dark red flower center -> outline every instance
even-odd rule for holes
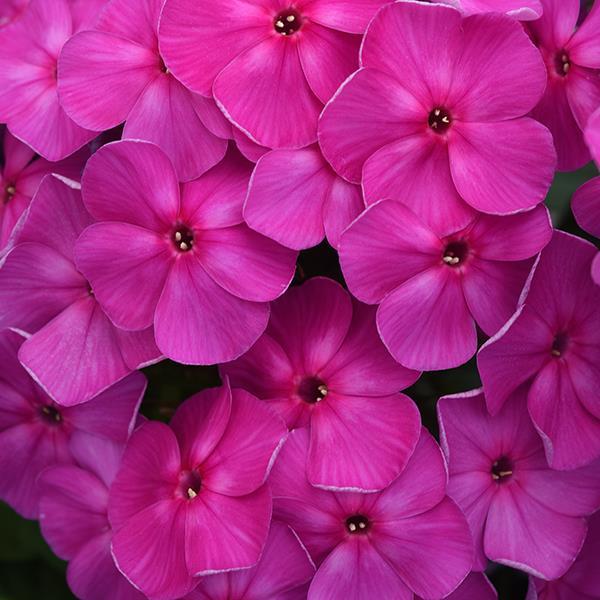
[[[469,251],[467,243],[463,241],[454,241],[447,244],[444,250],[442,259],[445,264],[451,267],[457,267],[462,265],[468,257]]]
[[[514,465],[513,461],[506,456],[502,456],[492,464],[491,473],[493,479],[499,483],[503,483],[511,479],[514,471]]]
[[[44,421],[50,424],[55,425],[61,423],[62,419],[60,412],[54,407],[50,405],[45,405],[40,408],[40,413]]]
[[[369,528],[369,522],[368,518],[360,514],[356,514],[346,519],[345,523],[347,531],[351,534],[363,534],[367,532]]]
[[[4,193],[4,197],[3,201],[5,205],[6,204],[13,198],[16,193],[16,188],[14,184],[8,184],[5,188]]]
[[[317,377],[309,377],[302,380],[298,386],[297,393],[304,401],[310,404],[318,403],[326,397],[328,393],[328,389],[325,383]]]
[[[178,225],[175,229],[173,233],[171,238],[177,250],[181,252],[187,252],[191,250],[194,244],[194,234],[191,229],[184,225]]]
[[[178,495],[184,499],[193,500],[197,496],[200,491],[202,486],[201,482],[201,478],[198,472],[194,470],[189,471],[184,471],[180,474],[178,490]]]
[[[552,356],[557,357],[561,357],[567,349],[568,343],[568,335],[564,332],[559,332],[555,337],[552,345],[551,352]]]
[[[428,125],[435,133],[442,134],[446,132],[452,123],[452,119],[450,114],[445,108],[441,107],[436,107],[430,112],[428,119]]]
[[[569,73],[571,66],[570,58],[565,50],[561,50],[555,55],[554,64],[556,72],[559,76],[564,77]]]
[[[274,21],[274,28],[276,32],[284,36],[294,35],[302,26],[303,20],[300,14],[295,9],[289,9],[277,15]]]

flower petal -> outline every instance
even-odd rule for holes
[[[84,31],[72,37],[64,46],[59,59],[58,91],[61,103],[68,115],[81,126],[94,131],[103,131],[114,127],[125,120],[143,91],[159,74],[159,58],[155,52],[119,35],[97,31]]]
[[[287,429],[284,423],[271,409],[266,403],[262,402],[244,390],[237,389],[232,392],[231,416],[224,433],[215,448],[202,465],[203,481],[208,489],[222,494],[239,496],[253,492],[264,483],[277,454],[286,437]]]
[[[600,177],[595,177],[582,185],[574,194],[571,201],[571,208],[579,226],[596,237],[600,237]]]
[[[197,113],[191,93],[178,82],[173,76],[160,74],[146,87],[128,116],[122,137],[147,140],[159,146],[171,160],[181,181],[189,181],[198,177],[221,161],[227,151],[227,141],[212,134],[206,127]]]
[[[403,283],[440,262],[443,251],[441,241],[413,212],[399,202],[385,200],[372,205],[354,222],[348,228],[342,236],[339,250],[341,267],[349,288],[355,297],[364,302],[372,304],[381,302],[384,297]]]
[[[186,506],[185,519],[185,552],[188,571],[194,575],[210,574],[221,571],[245,568],[253,566],[258,562],[268,535],[272,508],[271,495],[267,486],[262,486],[251,494],[240,497],[231,497],[214,492],[208,489],[201,490],[198,496]],[[200,545],[197,540],[203,540]]]
[[[405,137],[380,149],[365,162],[363,173],[363,186],[366,204],[371,204],[383,198],[388,198],[399,201],[406,205],[439,235],[443,235],[454,232],[466,226],[473,219],[473,211],[460,196],[452,179],[447,145],[439,141],[435,133],[427,132]]]
[[[551,135],[547,129],[532,119],[525,118],[495,123],[455,123],[452,131],[453,135],[448,146],[452,177],[461,196],[475,209],[494,214],[507,214],[532,208],[543,200],[553,179],[556,157]],[[493,163],[493,172],[487,169]]]
[[[299,250],[317,245],[324,238],[323,209],[336,177],[318,149],[312,147],[300,150],[278,150],[270,152],[259,159],[249,184],[248,193],[244,207],[244,217],[249,226],[256,231],[290,248]]]
[[[131,330],[141,330],[149,327],[153,324],[155,310],[171,266],[175,259],[168,243],[154,232],[139,226],[123,223],[109,222],[93,224],[84,231],[78,240],[75,254],[77,267],[86,277],[90,283],[96,298],[111,320],[119,327]]]
[[[336,177],[330,190],[329,195],[324,204],[323,209],[323,221],[326,235],[329,243],[334,249],[338,249],[342,233],[350,224],[354,219],[358,217],[365,207],[362,191],[360,187],[346,181],[340,177]]]
[[[283,294],[290,284],[295,272],[297,253],[252,230],[243,223],[233,227],[203,230],[197,234],[199,247],[198,260],[204,269],[217,284],[238,298],[255,302],[267,302],[273,300]]]
[[[384,299],[377,312],[377,324],[382,340],[394,358],[406,367],[418,370],[435,370],[452,368],[467,362],[477,351],[477,340],[475,324],[464,298],[460,281],[448,266],[432,268],[416,276],[404,283]]]
[[[331,392],[315,408],[312,414],[310,427],[311,441],[307,466],[307,477],[312,484],[330,489],[336,488],[344,490],[350,488],[371,491],[384,489],[402,472],[414,450],[420,435],[421,427],[418,409],[411,399],[401,394],[377,397],[344,396]]]
[[[303,71],[296,45],[288,43],[284,36],[271,37],[247,49],[232,60],[219,74],[214,82],[213,93],[218,104],[232,123],[245,132],[257,143],[272,148],[300,148],[315,142],[317,138],[317,122],[322,105],[310,88]]]
[[[303,10],[310,19],[332,29],[350,33],[363,34],[371,19],[376,13],[380,7],[387,3],[387,0],[306,0],[303,4]]]
[[[319,143],[326,159],[342,177],[354,183],[360,183],[363,164],[375,152],[387,144],[418,131],[427,115],[426,111],[416,99],[395,79],[375,69],[361,69],[347,79],[323,110],[319,123]]]
[[[233,360],[249,349],[266,328],[269,317],[269,304],[251,302],[237,298],[218,285],[205,271],[195,257],[191,256],[177,261],[171,269],[157,307],[155,315],[155,333],[157,345],[166,356],[184,364],[211,364]]]
[[[167,156],[154,144],[142,141],[124,140],[102,146],[88,161],[82,179],[82,192],[85,206],[97,220],[120,221],[163,233],[175,224],[179,209],[179,186],[175,171]]]
[[[600,49],[597,42],[600,36],[600,10],[598,5],[593,5],[582,24],[577,29],[569,41],[568,48],[569,56],[572,61],[578,65],[596,69],[600,68]]]

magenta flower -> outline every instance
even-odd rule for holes
[[[533,263],[532,257],[550,241],[552,228],[547,210],[542,205],[525,213],[502,217],[479,214],[464,228],[440,237],[404,205],[392,200],[384,200],[368,208],[343,234],[340,245],[340,261],[349,289],[360,301],[378,305],[377,324],[382,340],[394,358],[406,367],[421,370],[445,369],[461,365],[474,355],[477,349],[476,323],[489,335],[495,333],[515,311],[522,290]]]
[[[30,0],[4,0],[0,6],[0,28],[7,26],[20,17],[25,10]]]
[[[277,521],[273,521],[260,561],[255,567],[238,571],[209,576],[203,579],[196,589],[187,596],[184,600],[267,600],[305,600],[310,581],[314,575],[315,567],[306,551],[291,528]]]
[[[6,502],[25,518],[37,518],[40,489],[36,482],[38,475],[47,467],[75,462],[70,449],[73,443],[88,444],[98,436],[116,442],[124,443],[133,427],[146,384],[144,376],[138,373],[133,374],[84,405],[65,408],[54,403],[27,373],[19,363],[17,356],[25,337],[11,330],[5,330],[0,333],[0,426],[0,499]]]
[[[445,598],[445,600],[497,600],[498,596],[495,589],[491,583],[483,573],[476,572],[472,572],[455,591]]]
[[[304,428],[293,431],[283,449],[270,477],[274,501],[274,516],[291,525],[319,567],[308,592],[308,600],[323,600],[333,598],[369,599],[384,598],[412,599],[414,593],[425,598],[442,598],[455,589],[470,571],[473,557],[472,540],[465,518],[456,505],[446,495],[446,466],[439,448],[429,433],[423,430],[417,447],[404,471],[388,488],[377,494],[344,493],[327,491],[311,486],[305,476],[305,465],[309,447],[309,432]]]
[[[595,177],[582,185],[575,193],[572,198],[571,207],[576,220],[580,227],[595,237],[600,238],[600,177]],[[585,132],[586,142],[596,163],[600,166],[600,107],[589,119]],[[598,254],[592,264],[592,277],[596,283],[600,285],[600,254]]]
[[[212,100],[188,91],[165,69],[158,47],[157,30],[163,0],[112,0],[103,11],[94,31],[81,32],[69,40],[62,50],[59,60],[58,90],[61,103],[68,115],[80,126],[96,131],[107,130],[125,121],[123,137],[154,142],[168,155],[183,182],[194,179],[215,165],[224,157],[227,147],[226,138],[231,137],[231,128]]]
[[[560,578],[554,581],[546,581],[530,577],[529,592],[526,600],[593,600],[598,597],[598,593],[600,589],[600,572],[597,567],[600,550],[600,512],[589,518],[589,527],[585,542],[575,561],[568,571]]]
[[[487,412],[485,399],[480,389],[471,392],[440,398],[437,406],[442,446],[448,463],[449,475],[448,493],[464,511],[473,532],[476,553],[475,568],[484,569],[487,558],[525,571],[545,579],[554,579],[564,574],[581,548],[587,529],[585,517],[600,508],[600,462],[572,471],[555,471],[547,465],[542,442],[530,420],[523,397],[517,394],[493,417]]]
[[[264,331],[269,317],[269,302],[284,292],[293,276],[297,254],[252,231],[243,223],[242,208],[251,171],[251,165],[232,151],[220,164],[197,180],[180,187],[173,166],[165,154],[154,144],[136,141],[121,141],[102,147],[88,162],[82,180],[83,199],[90,213],[100,222],[88,228],[77,242],[77,265],[90,281],[97,299],[115,324],[126,330],[143,330],[154,325],[157,345],[166,356],[182,363],[209,364],[233,359],[244,353]]]
[[[526,397],[530,416],[543,441],[550,466],[557,469],[572,469],[589,463],[600,455],[600,405],[597,392],[600,386],[600,289],[590,278],[590,266],[596,254],[595,246],[579,238],[557,231],[551,242],[543,251],[524,302],[506,325],[482,347],[477,358],[484,389],[488,408],[492,414],[497,413],[510,396],[518,392],[520,397]]]
[[[590,160],[590,154],[585,144],[582,133],[592,112],[600,105],[600,18],[600,5],[596,3],[582,24],[576,28],[581,6],[579,0],[542,0],[544,10],[541,19],[528,24],[531,36],[540,49],[548,70],[548,84],[543,97],[531,114],[547,126],[553,135],[558,155],[558,169],[564,171],[574,170],[582,166]]]
[[[3,139],[4,165],[0,169],[0,251],[4,248],[17,221],[29,204],[45,174],[56,173],[74,180],[79,180],[88,154],[84,150],[58,163],[51,163],[43,159],[35,160],[35,153],[27,146],[12,136],[9,132],[5,130]]]
[[[86,279],[75,267],[73,256],[75,241],[84,228],[93,221],[82,204],[80,191],[49,174],[42,182],[16,234],[15,245],[6,256],[0,269],[0,328],[14,327],[32,334],[23,344],[19,353],[20,361],[51,398],[63,406],[72,406],[89,400],[136,369],[159,360],[161,355],[155,344],[152,328],[137,332],[122,331],[114,327],[100,307]]]
[[[542,0],[444,0],[444,3],[455,6],[457,8],[462,9],[463,13],[468,15],[473,14],[495,12],[505,13],[514,18],[523,21],[530,21],[538,19],[542,14],[543,10],[542,5]]]
[[[327,234],[328,243],[337,248],[342,231],[365,209],[360,187],[349,183],[338,176],[324,159],[318,146],[298,150],[275,150],[259,158],[251,179],[244,207],[244,218],[251,228],[287,247],[299,250],[311,247],[320,243]]]
[[[199,582],[197,576],[250,567],[258,562],[268,534],[272,507],[270,490],[264,482],[286,434],[285,424],[266,405],[242,390],[231,391],[228,384],[221,388],[203,391],[189,399],[178,408],[169,426],[158,422],[147,422],[134,432],[125,451],[121,467],[111,489],[109,504],[109,518],[115,533],[112,544],[114,556],[120,571],[138,588],[151,599],[174,599],[189,593]]]
[[[87,440],[74,439],[70,449],[77,465],[73,464],[52,467],[44,471],[38,481],[40,492],[40,525],[43,536],[56,555],[69,562],[67,570],[67,583],[77,598],[88,600],[144,600],[144,596],[129,583],[117,569],[111,554],[112,531],[108,519],[108,507],[109,489],[119,467],[124,447],[124,440],[119,443],[92,436]]]
[[[554,175],[555,155],[550,132],[538,123],[523,116],[533,108],[542,95],[547,80],[541,58],[518,22],[502,14],[475,15],[462,19],[460,12],[448,6],[415,2],[395,2],[380,10],[369,26],[362,48],[360,70],[347,80],[325,109],[319,122],[319,140],[325,157],[342,176],[353,182],[362,181],[367,204],[389,197],[406,203],[429,225],[443,235],[461,228],[473,219],[474,209],[493,214],[508,214],[532,208],[543,200]]]
[[[52,161],[58,161],[68,156],[95,137],[96,133],[79,127],[65,113],[59,102],[57,91],[57,60],[62,47],[72,34],[93,24],[106,0],[91,0],[87,2],[63,0],[31,0],[24,14],[9,27],[0,29],[0,90],[0,122],[5,122],[13,135],[23,141],[46,159]]]
[[[339,284],[326,278],[313,278],[298,288],[294,288],[273,304],[271,320],[265,333],[247,353],[235,362],[221,366],[221,372],[231,379],[232,385],[244,388],[270,404],[285,420],[289,428],[310,426],[310,444],[307,463],[307,478],[314,485],[335,489],[379,490],[390,484],[405,467],[418,441],[421,429],[419,411],[411,399],[396,392],[413,384],[420,374],[398,365],[386,351],[377,334],[373,309],[355,302]]]
[[[168,69],[192,91],[207,96],[213,95],[228,119],[257,143],[270,148],[299,148],[314,143],[317,138],[317,119],[323,107],[346,77],[357,68],[360,42],[369,20],[387,0],[259,0],[251,2],[244,0],[212,0],[209,4],[192,0],[167,0],[163,10],[159,30],[160,44]]]

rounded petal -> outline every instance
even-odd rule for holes
[[[214,82],[213,93],[216,101],[227,117],[258,144],[272,148],[300,148],[315,142],[317,138],[317,121],[323,105],[311,90],[304,74],[296,45],[288,43],[284,36],[275,36],[265,40],[239,54],[219,74]]]
[[[528,24],[532,31],[535,38],[538,42],[546,47],[553,48],[561,48],[565,46],[571,37],[576,27],[581,7],[579,0],[543,0],[543,12],[540,18],[532,23]]]
[[[460,281],[448,266],[429,269],[404,283],[384,299],[377,312],[377,324],[382,340],[394,358],[406,367],[418,370],[436,370],[452,368],[467,362],[477,351],[477,338],[475,324],[467,306]]]
[[[598,42],[600,35],[600,10],[598,5],[593,5],[583,22],[575,32],[568,44],[569,55],[572,61],[579,65],[596,69],[600,68],[600,48]]]
[[[390,200],[379,202],[371,206],[349,226],[342,236],[339,250],[341,267],[350,291],[361,301],[373,304],[382,301],[384,297],[403,283],[439,263],[443,252],[443,247],[440,240],[415,214],[402,204]]]
[[[178,260],[172,267],[156,309],[155,318],[155,333],[157,345],[166,356],[184,364],[212,364],[233,360],[249,349],[266,328],[269,317],[269,304],[251,302],[237,298],[218,285],[206,272],[194,256]]]
[[[452,177],[461,196],[475,209],[494,214],[508,214],[532,208],[543,200],[553,179],[556,162],[556,156],[550,132],[544,127],[531,119],[517,119],[496,123],[454,123],[453,135],[448,146]],[[487,170],[493,164],[493,170]]]
[[[363,165],[368,158],[380,148],[405,136],[413,134],[419,131],[427,116],[427,112],[413,96],[392,77],[374,69],[361,69],[347,79],[323,110],[319,123],[319,143],[325,157],[340,175],[351,182],[360,183]]]
[[[158,55],[153,51],[119,35],[98,31],[83,31],[69,39],[63,48],[58,62],[58,91],[61,104],[69,116],[80,126],[96,131],[103,131],[114,127],[125,120],[146,86],[160,74],[160,63]]]
[[[152,325],[157,304],[174,258],[167,242],[155,233],[139,226],[122,223],[109,222],[93,224],[84,231],[78,240],[76,248],[76,263],[78,268],[87,278],[99,303],[113,322],[119,327],[131,330],[139,330],[147,328]]]
[[[162,501],[149,506],[129,519],[115,534],[112,541],[112,553],[118,568],[133,585],[146,595],[156,600],[167,600],[184,596],[196,586],[198,581],[189,573],[186,562],[186,517],[184,505],[173,501]]]
[[[486,555],[492,560],[516,568],[545,579],[557,579],[567,570],[582,546],[586,533],[587,527],[584,519],[565,516],[550,510],[514,486],[503,486],[499,490],[490,506],[485,527],[484,543]]]
[[[249,226],[256,231],[290,248],[298,250],[315,246],[323,240],[325,234],[323,220],[324,205],[330,194],[336,177],[316,147],[299,150],[278,150],[270,152],[259,159],[249,184],[248,193],[244,207],[244,217]]]
[[[147,142],[124,140],[102,146],[88,161],[82,179],[82,194],[86,207],[97,220],[120,221],[163,233],[168,232],[170,227],[175,225],[179,209],[179,185],[173,166],[165,154],[155,145]]]
[[[197,178],[222,160],[227,150],[227,140],[215,136],[207,128],[199,116],[190,92],[172,76],[160,74],[144,90],[128,115],[123,134],[124,138],[149,140],[161,148],[171,160],[181,181],[189,181]]]
[[[219,73],[240,53],[267,38],[273,30],[268,13],[265,13],[265,0],[250,2],[243,0],[216,0],[209,5],[199,3],[194,0],[168,0],[163,8],[159,29],[160,47],[166,64],[171,72],[190,90],[207,96],[211,95],[213,82]]]
[[[436,506],[422,514],[383,524],[379,535],[373,541],[373,545],[395,570],[407,586],[417,594],[427,598],[444,597],[456,588],[470,571],[473,560],[472,538],[464,515],[452,500],[445,498]]]
[[[119,530],[148,507],[164,504],[171,501],[181,466],[181,459],[176,437],[169,427],[160,422],[145,422],[133,433],[125,450],[120,469],[112,485],[108,509],[110,522],[114,530]]]
[[[323,221],[327,240],[334,249],[338,249],[340,243],[341,235],[354,219],[358,217],[365,207],[361,188],[344,180],[340,177],[336,177],[330,190],[329,195],[324,204],[323,209]]]
[[[183,466],[189,470],[194,468],[203,463],[215,449],[222,437],[227,427],[231,413],[231,391],[228,384],[220,387],[207,389],[192,396],[178,407],[170,423],[178,441],[181,452]]]
[[[439,235],[443,235],[454,232],[466,226],[474,216],[473,209],[460,197],[452,178],[447,145],[439,140],[437,133],[425,132],[417,135],[405,137],[380,149],[365,162],[363,173],[363,186],[366,204],[371,204],[381,199],[388,198],[402,202],[414,212]]]
[[[287,429],[284,422],[270,408],[266,403],[262,402],[244,390],[235,389],[232,393],[231,416],[223,435],[212,452],[202,464],[203,480],[207,488],[218,493],[233,496],[239,496],[253,492],[264,483],[271,467],[286,437]]]
[[[254,302],[268,302],[282,295],[291,282],[295,272],[297,253],[248,228],[244,223],[233,227],[204,230],[198,233],[198,260],[204,269],[217,284],[238,298]]]
[[[473,122],[490,121],[495,122],[523,116],[532,110],[541,98],[545,90],[547,77],[546,68],[539,52],[521,25],[515,19],[505,15],[488,13],[465,18],[462,23],[463,39],[462,51],[454,66],[456,75],[447,101],[456,119]]]
[[[351,600],[360,600],[366,598],[393,598],[399,600],[412,600],[413,596],[412,591],[408,588],[395,570],[368,540],[356,539],[351,539],[337,546],[319,568],[311,584],[308,594],[308,600],[325,600],[331,598],[341,597]]]
[[[339,30],[324,27],[314,21],[304,28],[298,44],[298,50],[302,68],[311,90],[322,103],[326,103],[333,95],[345,79],[353,72],[357,70],[361,37],[345,33]]]
[[[421,432],[420,416],[417,407],[410,398],[401,394],[378,397],[342,396],[331,392],[314,409],[310,422],[311,440],[307,465],[307,476],[311,484],[330,489],[372,491],[385,488],[402,472],[414,450]]]
[[[201,490],[198,496],[185,508],[185,548],[187,569],[193,575],[208,575],[221,571],[246,568],[253,566],[258,562],[268,535],[272,509],[271,496],[268,486],[262,486],[251,494],[240,497],[232,497],[214,492],[208,489]]]
[[[370,21],[380,7],[387,3],[387,0],[328,0],[326,3],[321,0],[308,0],[303,3],[303,10],[310,19],[332,29],[351,33],[360,34],[364,33]]]
[[[571,208],[578,225],[583,229],[596,237],[600,237],[600,177],[595,177],[582,185],[574,194],[571,201]]]

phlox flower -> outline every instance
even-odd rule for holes
[[[288,247],[299,250],[319,244],[325,236],[333,247],[337,247],[342,232],[364,209],[361,188],[340,178],[325,160],[317,146],[312,147],[298,150],[275,150],[259,158],[251,178],[244,206],[244,219],[251,228]]]
[[[585,20],[577,27],[581,6],[580,0],[541,0],[544,10],[541,18],[528,24],[531,37],[538,46],[546,64],[548,75],[548,84],[543,97],[531,114],[547,126],[553,135],[558,155],[558,169],[562,171],[578,169],[590,160],[590,154],[582,135],[590,116],[600,105],[600,5],[596,2]]]
[[[590,266],[597,252],[589,242],[556,230],[549,245],[544,249],[522,304],[503,328],[482,347],[478,355],[478,364],[488,408],[492,414],[497,413],[510,396],[516,393],[527,403],[530,416],[544,443],[548,463],[555,469],[572,469],[589,463],[600,455],[600,347],[600,289],[590,277]]]
[[[252,166],[235,152],[229,153],[225,160],[195,181],[180,186],[174,169],[168,157],[153,143],[126,140],[103,146],[88,162],[81,181],[85,206],[99,222],[87,228],[77,243],[76,256],[77,265],[90,281],[97,299],[115,324],[127,330],[142,330],[154,325],[157,345],[166,356],[182,363],[211,364],[236,358],[248,349],[264,331],[269,317],[269,302],[283,293],[293,277],[296,253],[251,230],[243,222],[242,209]]]
[[[357,68],[361,38],[371,17],[387,0],[215,0],[208,3],[191,0],[167,0],[163,10],[159,30],[160,46],[168,69],[192,91],[208,96],[213,95],[228,119],[257,143],[270,148],[299,148],[314,143],[317,137],[317,120],[322,108],[345,78]]]
[[[151,599],[176,599],[192,591],[199,582],[198,576],[251,567],[258,562],[268,534],[272,508],[271,494],[265,480],[277,453],[286,436],[285,424],[266,405],[242,390],[231,390],[227,384],[220,388],[206,390],[190,398],[179,407],[169,425],[158,422],[145,422],[133,433],[125,451],[119,471],[110,491],[109,518],[115,532],[112,543],[113,553],[118,567],[135,586]]]
[[[571,203],[571,207],[575,218],[580,227],[595,237],[600,238],[600,177],[595,177],[582,185],[574,194]],[[585,132],[585,140],[597,165],[600,165],[600,107],[589,119]],[[592,262],[592,277],[596,283],[600,285],[600,253]]]
[[[72,34],[93,24],[106,0],[31,0],[23,15],[11,25],[0,29],[0,90],[0,122],[6,122],[10,132],[46,159],[52,161],[62,160],[94,138],[96,133],[80,127],[69,118],[59,103],[57,88],[57,60],[62,47]]]
[[[526,600],[593,600],[597,598],[600,587],[600,572],[597,567],[598,557],[600,553],[600,512],[589,518],[588,531],[585,542],[573,564],[563,576],[553,581],[546,581],[530,576],[528,595]]]
[[[56,555],[69,562],[66,575],[68,585],[77,598],[88,600],[144,600],[145,596],[133,587],[117,569],[111,554],[112,531],[108,519],[108,507],[109,489],[119,467],[125,440],[117,443],[96,436],[83,440],[76,438],[70,448],[75,464],[50,467],[43,472],[38,481],[40,492],[40,527],[43,536]]]
[[[544,579],[555,579],[566,572],[583,544],[587,529],[585,517],[600,508],[600,462],[572,471],[555,471],[548,466],[542,442],[530,420],[524,398],[516,395],[493,416],[489,415],[481,389],[470,392],[441,398],[437,406],[442,446],[448,463],[449,473],[448,493],[465,513],[475,540],[475,568],[485,569],[487,559],[520,569]]]
[[[332,598],[343,598],[348,600],[381,599],[413,600],[413,593],[430,600],[444,597],[456,588],[470,571],[473,556],[472,539],[464,515],[446,495],[446,466],[439,447],[428,432],[423,429],[418,445],[402,474],[385,490],[372,494],[327,491],[311,486],[305,475],[305,467],[309,446],[309,433],[304,427],[291,433],[273,469],[270,479],[274,502],[274,516],[290,524],[310,553],[318,568],[308,593],[308,600],[328,600]]]
[[[379,11],[367,30],[361,52],[361,69],[347,80],[326,107],[319,122],[319,140],[325,157],[342,176],[351,181],[362,183],[367,204],[386,198],[402,201],[442,235],[465,226],[474,216],[474,209],[493,214],[507,214],[530,209],[543,200],[554,175],[555,155],[551,135],[545,127],[525,116],[541,98],[546,82],[546,74],[541,57],[517,21],[503,14],[475,15],[463,18],[459,11],[448,6],[411,1],[391,3]]]
[[[476,323],[489,335],[494,334],[516,310],[519,298],[533,263],[533,257],[551,240],[552,228],[546,207],[540,206],[528,212],[503,217],[479,214],[464,228],[439,236],[404,205],[392,200],[384,200],[369,207],[342,235],[340,246],[340,262],[350,291],[361,301],[378,305],[377,324],[382,340],[394,358],[406,367],[422,370],[445,369],[461,365],[474,355],[477,349]]]
[[[118,443],[124,443],[133,427],[145,388],[146,382],[143,374],[135,373],[110,388],[88,403],[68,408],[58,405],[40,388],[19,363],[17,355],[24,341],[24,336],[11,330],[0,331],[0,430],[0,498],[26,518],[37,518],[41,490],[36,481],[43,469],[56,465],[73,464],[72,444],[89,445],[98,437]]]
[[[190,92],[169,73],[163,63],[158,45],[157,30],[163,0],[111,0],[103,11],[93,30],[78,33],[65,44],[59,58],[58,92],[61,103],[68,115],[80,126],[96,131],[107,130],[124,121],[123,138],[150,140],[158,145],[171,159],[182,182],[194,179],[219,162],[225,154],[227,147],[227,138],[231,136],[231,128],[212,100]]]
[[[0,167],[0,252],[6,245],[10,235],[17,221],[29,204],[44,176],[51,173],[56,173],[67,177],[72,180],[79,180],[87,157],[87,152],[83,150],[67,159],[56,163],[51,163],[41,158],[35,160],[35,154],[29,147],[18,140],[5,130],[3,142],[4,165]]]
[[[373,309],[354,301],[338,283],[325,278],[312,278],[273,303],[271,318],[266,331],[253,347],[238,360],[221,366],[221,372],[230,378],[232,385],[242,387],[264,400],[284,418],[289,428],[309,426],[310,442],[306,465],[308,481],[321,487],[342,489],[377,490],[388,486],[405,467],[418,441],[421,427],[418,409],[411,399],[396,392],[413,384],[419,374],[396,363],[386,351],[377,334]]]
[[[315,568],[306,550],[290,527],[278,521],[273,521],[266,543],[259,562],[256,567],[204,577],[196,589],[187,596],[185,600],[257,600],[305,600],[310,581],[314,575]]]
[[[28,209],[18,224],[14,239],[0,269],[0,328],[14,327],[31,334],[19,350],[20,361],[47,393],[59,404],[69,406],[87,401],[136,369],[157,361],[162,357],[154,342],[153,329],[135,332],[122,331],[116,328],[101,309],[86,279],[76,268],[73,255],[76,238],[92,220],[83,205],[78,187],[72,181],[69,185],[52,174],[44,178]]]

